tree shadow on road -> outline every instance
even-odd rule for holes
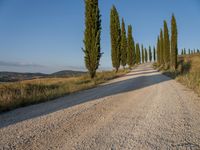
[[[142,72],[140,72],[132,74],[133,73],[124,75],[122,76],[130,76],[143,75],[148,74],[157,73],[159,71],[153,70],[155,71]]]
[[[134,73],[135,72],[142,72],[151,71],[155,71],[153,68],[151,69],[137,69],[132,71],[130,71]]]
[[[22,121],[34,118],[44,116],[48,114],[72,107],[74,106],[101,98],[118,94],[129,92],[140,89],[150,86],[158,84],[172,79],[161,74],[145,75],[145,71],[144,73],[138,73],[142,76],[136,77],[134,76],[137,74],[129,74],[127,78],[129,78],[129,79],[108,84],[104,85],[101,85],[95,88],[78,92],[52,101],[47,102],[29,106],[23,108],[19,108],[15,110],[1,114],[0,117],[0,128],[7,127],[7,126],[15,124]],[[153,71],[152,73],[154,73],[157,71]],[[149,72],[147,73],[149,74],[151,73]]]

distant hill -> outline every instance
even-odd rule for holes
[[[86,74],[86,72],[80,71],[65,70],[64,70],[62,71],[61,71],[50,74],[50,76],[57,77],[66,77],[77,76],[81,75]]]
[[[37,73],[26,73],[10,72],[0,72],[0,82],[12,82],[26,80],[34,79],[43,77],[47,76],[47,74]]]
[[[61,71],[50,74],[36,73],[26,73],[10,72],[0,72],[0,82],[13,82],[27,80],[35,79],[39,78],[52,77],[66,77],[77,76],[87,73],[85,72],[79,71],[65,70],[63,71]]]

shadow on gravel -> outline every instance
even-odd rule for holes
[[[142,72],[145,71],[143,72],[148,71],[156,71],[153,69],[137,69],[132,71],[133,73],[136,72]]]
[[[190,150],[194,150],[192,149],[197,150],[199,150],[200,148],[200,146],[196,144],[191,143],[187,142],[189,143],[183,143],[175,145],[171,145],[175,148],[178,149],[185,149],[188,150],[186,149]]]
[[[150,86],[155,85],[159,83],[167,81],[171,79],[161,74],[149,75],[145,75],[145,71],[144,73],[138,73],[142,76],[136,77],[133,77],[136,75],[137,74],[130,74],[127,76],[133,76],[132,78],[125,80],[105,85],[102,85],[95,88],[83,91],[78,92],[52,101],[47,102],[29,106],[22,108],[17,109],[6,113],[0,114],[0,128],[15,124],[22,121],[38,117],[44,116],[48,114],[68,108],[77,105],[91,101],[95,100],[96,99],[114,95],[118,94],[132,91],[144,88]],[[146,73],[147,74],[153,73],[157,71],[155,71]],[[143,74],[144,76],[141,75]]]
[[[127,74],[123,76],[131,76],[142,75],[154,73],[155,73],[159,72],[155,70],[153,71],[143,72],[131,74]]]

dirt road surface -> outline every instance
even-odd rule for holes
[[[124,76],[92,89],[83,91],[52,101],[14,110],[0,115],[0,149],[38,150],[57,149],[69,150],[73,149],[82,150],[88,149],[95,150],[119,150],[123,149],[148,150],[160,149],[165,150],[171,149],[178,150],[200,150],[200,98],[190,90],[173,80],[161,74],[152,68],[150,64],[140,66],[128,74]]]

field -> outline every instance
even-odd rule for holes
[[[182,73],[175,78],[180,82],[192,89],[200,95],[200,54],[195,54],[193,55],[186,55],[179,58],[179,60],[181,67],[179,68],[181,72]]]
[[[163,75],[164,74],[171,77],[175,79],[181,83],[185,85],[191,89],[193,89],[199,96],[200,94],[200,54],[195,54],[191,55],[182,55],[178,57],[178,70],[174,72],[167,70],[163,71]]]
[[[18,82],[8,83],[4,83],[0,84],[0,112],[5,111],[7,111],[15,108],[37,103],[46,101],[50,100],[78,91],[94,87],[98,84],[102,83],[106,81],[117,77],[122,75],[126,73],[128,71],[124,71],[120,70],[117,74],[113,71],[99,72],[94,80],[91,80],[89,76],[87,75],[82,75],[77,77],[59,78],[52,78],[36,79]]]

